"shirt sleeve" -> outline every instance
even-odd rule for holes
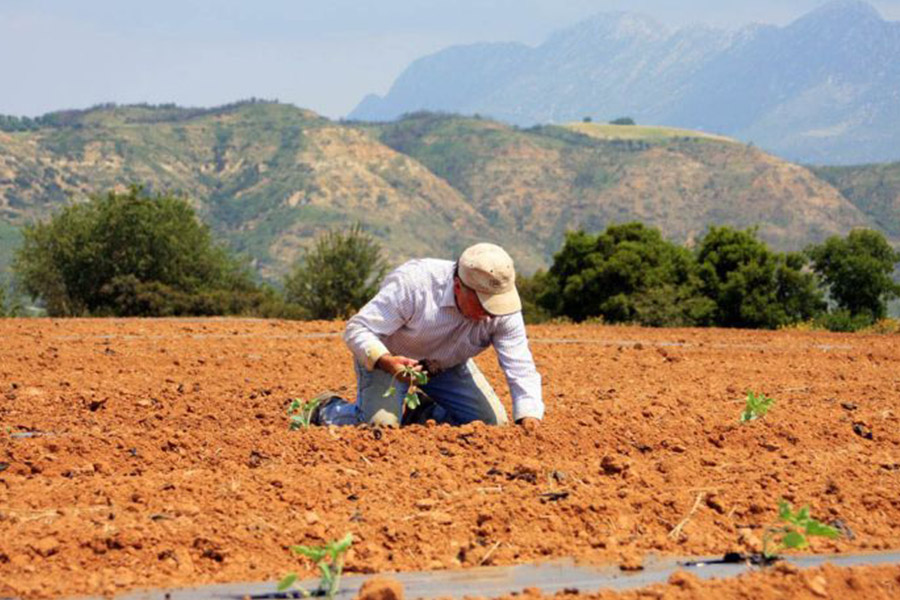
[[[526,417],[542,419],[544,414],[544,404],[542,398],[541,377],[537,370],[529,348],[522,313],[518,313],[503,318],[492,338],[492,342],[498,357],[498,361],[505,374],[513,402],[513,421]]]
[[[414,311],[414,298],[408,277],[398,268],[387,277],[376,295],[355,315],[349,320],[345,328],[343,339],[355,357],[371,371],[381,356],[390,352],[381,340],[401,328],[411,317]]]

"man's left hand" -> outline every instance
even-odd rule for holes
[[[524,417],[516,421],[516,424],[520,426],[529,431],[533,431],[537,429],[540,424],[540,420],[536,418],[532,417]]]

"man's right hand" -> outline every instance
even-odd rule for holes
[[[376,363],[375,366],[393,376],[399,373],[403,367],[409,367],[419,370],[423,369],[418,360],[402,356],[386,354],[380,357]],[[398,379],[409,383],[409,377],[398,376]]]

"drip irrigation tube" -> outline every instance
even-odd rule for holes
[[[570,560],[549,563],[422,572],[385,573],[403,584],[406,598],[423,598],[452,597],[458,599],[468,596],[494,597],[517,592],[529,587],[538,588],[547,595],[571,588],[588,593],[603,589],[623,590],[639,588],[666,581],[676,570],[686,570],[702,578],[731,578],[757,568],[745,562],[732,562],[713,557],[682,559],[647,557],[641,571],[625,572],[614,566],[576,565]],[[276,582],[253,582],[200,586],[187,588],[144,590],[131,592],[115,597],[121,600],[240,600],[245,598],[264,600],[299,597],[286,593],[276,592]],[[900,551],[870,554],[806,555],[785,556],[786,561],[800,568],[812,568],[828,563],[837,566],[862,566],[900,564]],[[346,600],[354,598],[363,582],[372,577],[368,575],[352,575],[343,577],[341,589],[336,598]],[[299,582],[299,586],[311,591],[316,588],[317,580]]]

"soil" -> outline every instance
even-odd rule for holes
[[[569,590],[552,597],[568,600],[726,600],[730,599],[753,600],[772,598],[798,600],[810,600],[860,598],[868,600],[893,600],[900,597],[900,565],[889,566],[842,568],[828,565],[819,568],[801,571],[789,565],[779,564],[773,568],[747,574],[731,580],[701,580],[689,572],[679,571],[671,576],[667,584],[650,586],[639,590],[619,592],[605,590],[589,594],[581,593],[577,590]],[[516,596],[508,596],[501,600],[537,600],[545,597],[537,589],[529,589]]]
[[[637,569],[644,554],[712,555],[757,549],[763,526],[774,521],[779,497],[811,508],[813,516],[842,528],[841,540],[812,539],[812,553],[900,549],[900,345],[898,337],[791,331],[669,330],[592,326],[535,326],[528,330],[543,382],[547,416],[537,432],[517,428],[414,426],[402,429],[329,428],[289,431],[286,410],[290,400],[330,389],[351,397],[355,385],[350,357],[339,336],[343,324],[224,319],[196,320],[5,320],[0,328],[0,594],[34,598],[116,593],[135,588],[278,579],[291,570],[312,578],[315,571],[287,549],[292,544],[321,544],[352,532],[356,540],[347,557],[345,573],[439,569],[522,563],[568,556]],[[767,416],[743,425],[738,422],[748,388],[777,399]],[[509,392],[490,350],[477,360],[509,408]]]

